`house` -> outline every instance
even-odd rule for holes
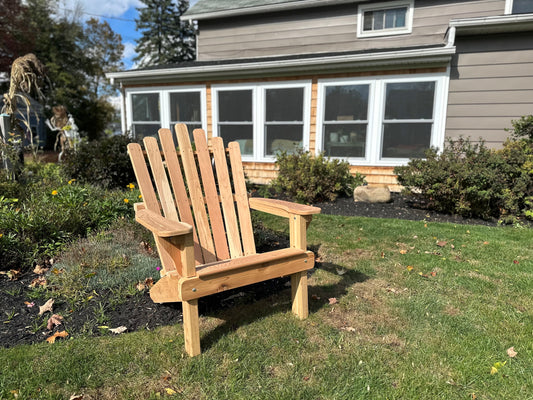
[[[240,142],[247,174],[251,181],[265,183],[275,176],[274,156],[278,150],[291,150],[297,146],[349,160],[352,171],[363,172],[370,184],[387,185],[394,189],[396,184],[393,168],[423,154],[429,146],[442,148],[447,137],[470,136],[474,141],[481,137],[489,147],[501,147],[513,119],[533,113],[533,1],[528,0],[240,0],[200,0],[181,17],[197,21],[197,61],[107,74],[109,78],[120,85],[124,97],[123,128],[137,136],[152,135],[159,126],[171,127],[178,121],[187,123],[190,128],[202,127],[209,136],[217,135]]]

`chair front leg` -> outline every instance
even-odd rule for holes
[[[182,304],[184,333],[185,349],[189,356],[193,357],[201,353],[200,340],[198,306],[198,300],[183,301]]]
[[[291,275],[292,312],[302,320],[308,318],[308,294],[307,271],[304,271]],[[307,250],[306,231],[312,217],[313,216],[291,215],[289,223],[290,227],[290,244],[292,248]]]

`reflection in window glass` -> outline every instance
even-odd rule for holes
[[[178,92],[176,93],[170,93],[170,99],[171,121],[173,124],[179,122],[188,124],[190,123],[201,124],[201,109],[200,92]]]
[[[366,144],[367,140],[369,85],[366,84],[362,85],[357,85],[327,86],[325,92],[325,109],[323,135],[324,150],[327,156],[338,157],[365,157],[366,153]]]
[[[224,143],[226,147],[229,142],[235,141],[239,143],[241,154],[246,155],[253,155],[253,125],[236,125],[226,124],[219,126],[219,135],[224,139]]]
[[[143,93],[141,94],[131,94],[133,112],[132,114],[133,118],[133,121],[160,121],[160,112],[159,93]]]
[[[433,110],[435,82],[408,82],[406,83],[389,83],[386,87],[386,95],[385,120],[394,119],[433,119]]]
[[[512,11],[513,14],[526,13],[533,13],[533,1],[531,0],[513,0],[513,4]]]
[[[265,89],[265,113],[266,117],[265,122],[265,155],[274,155],[281,151],[291,153],[303,146],[303,118],[304,88]]]
[[[372,31],[376,31],[388,29],[397,29],[406,27],[406,16],[408,7],[401,7],[397,8],[380,10],[365,11],[363,15],[363,32]]]
[[[158,130],[161,128],[161,124],[144,124],[134,123],[133,122],[132,127],[133,134],[135,138],[142,138],[148,136],[155,136],[158,134]]]
[[[385,123],[383,126],[383,143],[382,158],[423,158],[426,150],[430,147],[432,128],[432,123]]]

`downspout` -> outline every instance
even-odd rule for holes
[[[126,122],[126,101],[125,90],[121,81],[120,86],[121,100],[121,128],[123,135],[127,135]]]
[[[456,31],[456,27],[455,26],[451,26],[450,28],[449,26],[447,33],[446,32],[447,37],[446,48],[450,48],[454,46],[455,44]]]

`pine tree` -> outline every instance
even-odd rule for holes
[[[180,21],[180,16],[189,8],[189,0],[140,0],[147,6],[139,9],[139,17],[136,21],[136,27],[143,35],[138,41],[135,49],[138,54],[134,61],[138,61],[140,67],[169,64],[184,61],[195,60],[195,30],[193,25],[187,21]]]

